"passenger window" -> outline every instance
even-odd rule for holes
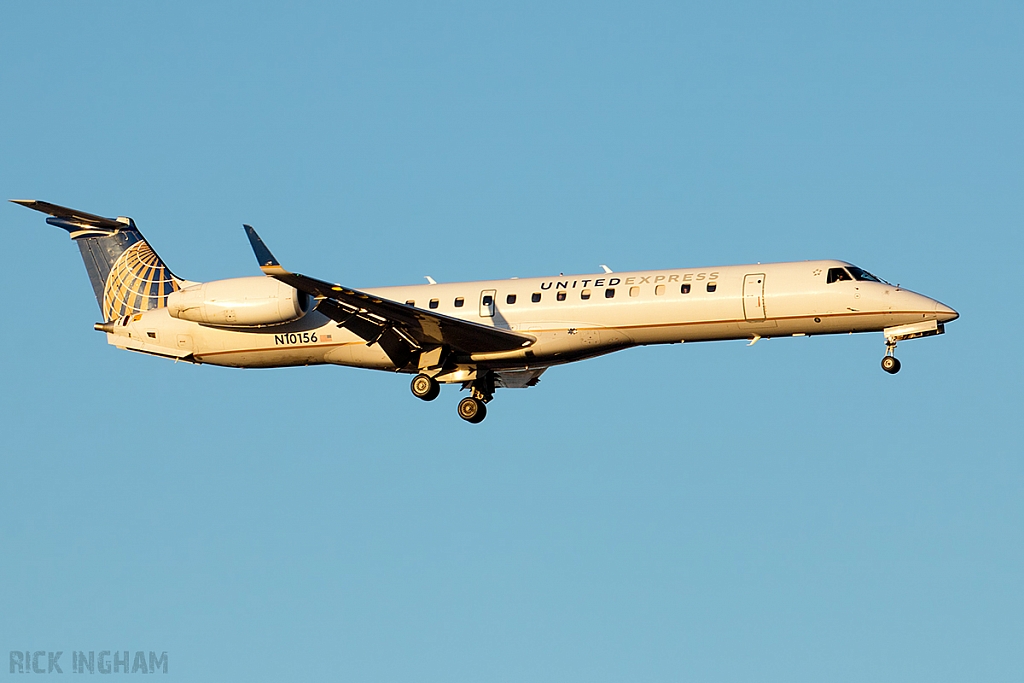
[[[484,295],[482,299],[482,303],[485,307],[489,307],[493,305],[493,296],[489,295]],[[461,306],[462,298],[455,300],[457,301],[456,305]]]
[[[516,303],[517,295],[515,294],[508,294],[506,298],[507,305],[508,304],[514,304]]]
[[[439,299],[431,299],[429,302],[429,307],[430,309],[434,309],[438,308],[439,303]]]
[[[563,290],[557,292],[556,297],[557,301],[565,301],[566,299],[566,292]]]
[[[462,307],[464,304],[464,298],[462,297],[457,297],[454,301],[454,306],[457,307]],[[489,305],[486,301],[484,305]]]
[[[415,300],[407,300],[406,303],[406,305],[411,306],[415,306]]]
[[[638,286],[634,286],[629,288],[629,296],[631,297],[635,297],[639,295],[639,291],[640,289]]]
[[[656,285],[655,290],[655,295],[659,296],[664,295],[665,291],[665,286],[663,285]]]
[[[610,299],[610,298],[614,298],[615,294],[615,289],[613,288],[607,288],[605,291],[605,298]]]
[[[849,273],[843,268],[840,267],[836,268],[829,268],[827,275],[827,284],[831,284],[840,281],[849,281],[853,279]]]
[[[691,285],[689,284],[682,284],[680,290],[682,294],[689,294],[691,290]]]
[[[541,294],[540,292],[537,292],[533,293],[531,298],[534,303],[542,301],[541,300]]]
[[[591,295],[591,290],[589,289],[583,289],[581,292],[581,298],[582,300],[586,300],[590,299]]]
[[[707,291],[710,292],[715,292],[717,288],[717,283],[712,282],[708,282],[707,287]]]

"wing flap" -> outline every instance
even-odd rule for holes
[[[535,386],[539,383],[541,375],[545,372],[546,368],[525,368],[521,369],[499,370],[494,373],[497,385],[506,388],[526,388]]]

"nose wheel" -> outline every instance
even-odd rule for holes
[[[900,361],[894,355],[896,346],[895,343],[889,343],[886,348],[886,353],[881,362],[881,366],[884,371],[890,374],[894,374],[898,373],[901,367]]]
[[[893,356],[885,356],[882,360],[881,365],[883,370],[890,374],[894,374],[898,373],[901,367],[900,361]]]

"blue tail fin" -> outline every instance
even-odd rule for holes
[[[110,219],[36,200],[10,200],[15,203],[51,215],[45,222],[66,230],[78,245],[96,297],[105,321],[115,320],[127,315],[165,306],[168,294],[182,287],[184,282],[173,274],[145,240],[132,219],[123,217]]]

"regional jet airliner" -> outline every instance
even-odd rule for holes
[[[264,275],[202,282],[187,281],[174,275],[145,240],[130,217],[107,218],[36,200],[11,200],[49,215],[45,222],[66,230],[79,247],[104,320],[94,325],[114,347],[193,363],[249,368],[334,364],[412,374],[411,393],[426,402],[438,397],[441,384],[457,384],[470,393],[458,403],[458,416],[471,423],[481,422],[497,388],[533,387],[548,368],[640,345],[746,339],[753,344],[762,338],[883,331],[886,349],[881,368],[894,375],[901,367],[894,353],[898,341],[943,334],[944,324],[959,317],[957,312],[938,301],[891,284],[848,262],[829,260],[629,272],[596,274],[391,287],[359,290],[285,270],[250,225],[243,226]]]

